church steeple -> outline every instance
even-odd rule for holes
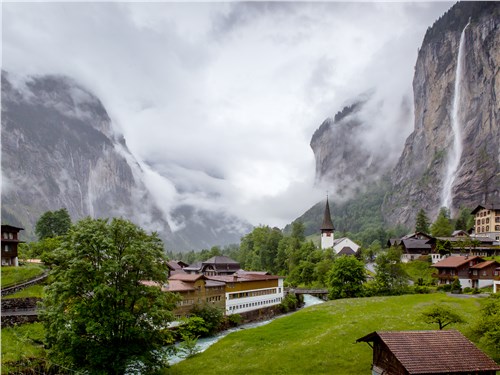
[[[327,197],[326,204],[324,214],[323,222],[321,228],[321,248],[324,249],[333,247],[334,237],[334,231],[335,229],[331,217],[328,196]]]

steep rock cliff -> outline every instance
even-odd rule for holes
[[[128,151],[124,138],[116,133],[106,110],[98,98],[69,78],[58,76],[47,76],[13,79],[6,73],[2,73],[2,222],[21,226],[27,230],[23,233],[24,239],[34,240],[34,225],[42,213],[64,207],[68,209],[73,221],[86,216],[97,217],[123,217],[131,220],[150,231],[157,231],[169,249],[178,251],[204,248],[238,242],[246,226],[235,218],[227,215],[202,211],[190,206],[190,216],[175,209],[170,218],[183,224],[183,228],[173,234],[167,219],[172,208],[155,201],[144,182],[144,173],[132,154]],[[205,218],[200,225],[199,216]]]
[[[498,200],[500,187],[500,95],[500,4],[496,2],[463,2],[455,5],[428,30],[418,54],[413,82],[415,117],[414,131],[406,141],[403,153],[392,173],[392,191],[387,196],[382,208],[386,221],[392,225],[399,223],[412,227],[417,211],[422,207],[433,219],[443,202],[444,177],[449,166],[449,158],[453,145],[453,135],[451,119],[460,39],[463,29],[471,20],[464,33],[463,56],[463,73],[460,85],[461,100],[458,111],[461,136],[462,153],[451,189],[452,213],[461,207],[473,207],[480,203]]]

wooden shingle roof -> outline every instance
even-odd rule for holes
[[[357,340],[357,342],[383,342],[410,375],[461,373],[468,374],[483,371],[500,371],[500,366],[480,350],[470,341],[457,330],[440,330],[438,331],[400,331],[386,332],[382,331],[374,332]]]

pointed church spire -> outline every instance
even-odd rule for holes
[[[324,217],[321,229],[322,232],[327,231],[333,231],[335,230],[331,217],[329,204],[328,197],[327,195],[326,205],[324,213]]]

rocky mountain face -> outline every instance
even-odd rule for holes
[[[174,220],[184,222],[183,228],[177,232],[172,231],[161,203],[155,202],[144,181],[142,169],[127,148],[124,138],[116,133],[112,123],[102,103],[91,93],[67,77],[47,76],[25,79],[11,79],[7,73],[2,73],[2,222],[22,226],[26,231],[22,234],[29,240],[34,239],[34,225],[40,216],[48,210],[67,208],[73,220],[87,216],[96,217],[124,217],[150,231],[157,231],[164,241],[168,249],[177,251],[206,248],[213,246],[239,242],[244,225],[236,227],[237,219],[224,215],[197,210],[189,206],[190,215],[179,209],[173,215]],[[202,222],[194,219],[204,217]]]
[[[446,193],[445,179],[450,167],[454,144],[453,117],[455,113],[458,130],[458,144],[461,150],[456,171],[450,180],[451,213],[462,207],[473,207],[481,203],[498,201],[500,197],[500,45],[500,4],[496,2],[463,2],[455,5],[428,30],[418,54],[413,83],[415,116],[414,131],[406,141],[403,153],[391,174],[392,188],[383,205],[383,214],[389,224],[403,223],[409,226],[413,225],[417,211],[422,208],[434,219],[440,207],[444,205],[443,197]],[[461,73],[457,74],[458,57],[462,32],[463,36]],[[453,102],[458,92],[460,101]]]
[[[352,186],[356,187],[355,199],[361,197],[359,187],[388,175],[390,179],[381,209],[384,220],[390,227],[400,224],[409,228],[413,227],[417,211],[422,207],[433,221],[440,207],[446,204],[454,214],[461,207],[474,208],[477,204],[500,201],[500,78],[500,4],[496,2],[462,2],[455,5],[428,29],[418,54],[413,82],[414,100],[414,130],[407,139],[399,159],[391,166],[386,145],[378,144],[378,148],[369,147],[359,138],[367,124],[359,120],[357,115],[366,103],[361,101],[345,108],[332,119],[326,120],[312,137],[311,146],[315,154],[317,182],[333,188],[341,194]],[[457,77],[458,51],[461,50],[461,67]],[[453,163],[453,155],[458,155],[455,169]],[[463,42],[460,49],[462,30]]]
[[[364,136],[368,125],[360,115],[370,97],[365,97],[357,100],[352,104],[345,107],[332,118],[327,118],[316,131],[311,140],[310,145],[314,153],[316,162],[316,183],[325,186],[337,197],[351,197],[365,185],[377,180],[394,166],[384,153],[382,147],[371,147]]]

